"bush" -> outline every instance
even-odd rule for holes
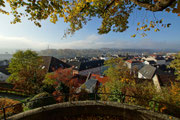
[[[0,98],[0,108],[4,108],[5,107],[9,106],[13,106],[8,108],[4,109],[6,110],[6,114],[7,116],[19,113],[23,111],[23,109],[22,104],[18,104],[19,103],[21,102],[13,100],[12,99],[4,98]],[[2,109],[0,111],[0,116],[4,115],[3,114],[3,113]],[[15,104],[17,104],[16,106]],[[15,106],[14,105],[13,107],[14,104]]]
[[[44,86],[43,84],[42,90],[43,92],[47,92],[51,94],[55,91],[55,88],[51,85],[49,85],[45,84]]]
[[[45,105],[55,104],[56,102],[53,96],[46,92],[42,92],[44,93],[40,93],[34,96],[27,105],[29,109],[33,109],[38,107],[47,106]]]

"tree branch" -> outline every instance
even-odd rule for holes
[[[115,0],[112,0],[114,1],[110,1],[112,2],[106,6],[105,11],[107,10],[114,4]]]
[[[176,1],[177,0],[157,0],[159,1],[154,4],[147,3],[141,2],[138,0],[129,0],[131,1],[135,4],[148,9],[149,10],[154,12],[159,11],[161,11],[165,9],[171,5],[172,3]]]

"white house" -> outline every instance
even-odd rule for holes
[[[157,91],[161,91],[161,86],[166,85],[164,84],[168,85],[167,84],[169,85],[171,81],[173,81],[175,77],[167,73],[166,73],[163,71],[150,65],[146,65],[138,71],[138,78],[143,79],[153,80],[152,81],[155,86],[156,86],[157,90]]]

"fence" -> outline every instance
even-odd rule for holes
[[[166,110],[166,114],[173,115],[171,116],[178,117],[179,119],[180,115],[177,114],[180,113],[180,109],[177,107],[170,104],[153,100],[148,100],[150,99],[140,97],[127,95],[123,94],[119,94],[105,93],[72,93],[68,94],[64,94],[53,96],[55,98],[63,96],[64,97],[68,98],[68,100],[62,102],[69,102],[76,101],[78,100],[74,99],[74,96],[78,95],[82,98],[77,101],[86,100],[92,100],[97,101],[99,100],[104,101],[108,101],[110,98],[110,101],[114,101],[122,103],[127,103],[133,105],[137,105],[146,107],[146,109],[151,110],[158,112],[162,112],[161,109],[158,108],[161,106],[168,106],[168,113]],[[6,118],[12,115],[16,114],[17,113],[12,114],[8,114],[6,110],[9,108],[14,108],[19,105],[26,105],[28,103],[33,102],[38,100],[42,100],[50,97],[43,97],[38,99],[26,101],[13,105],[4,107],[0,109],[2,113],[2,117],[0,117],[2,119],[6,120]],[[118,100],[117,98],[113,98],[113,96],[118,96]],[[101,96],[101,100],[100,98]]]

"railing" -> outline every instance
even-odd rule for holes
[[[179,112],[180,114],[180,109],[178,107],[174,106],[173,106],[170,104],[166,103],[153,100],[148,100],[150,99],[140,97],[127,95],[123,94],[119,94],[105,93],[72,93],[68,94],[64,94],[53,96],[55,98],[62,96],[64,97],[68,97],[69,99],[68,101],[62,101],[64,102],[68,102],[69,100],[70,104],[72,101],[77,101],[72,97],[75,95],[81,95],[81,96],[85,95],[86,97],[87,98],[81,99],[84,100],[92,100],[96,101],[100,100],[100,95],[106,95],[103,97],[107,97],[103,100],[100,101],[108,101],[109,97],[115,96],[119,96],[119,101],[118,101],[115,99],[110,101],[114,101],[118,102],[123,103],[128,103],[133,105],[137,105],[147,107],[146,105],[150,104],[151,103],[152,103],[151,108],[151,109],[146,108],[148,109],[146,110],[152,110],[158,112],[159,112],[161,111],[156,109],[157,105],[162,105],[170,107],[169,109],[171,109],[172,108],[178,110],[177,115],[175,115],[172,113],[169,114],[172,115],[176,117],[180,117],[178,114]],[[22,105],[25,104],[39,100],[46,99],[50,97],[44,97],[42,98],[41,98],[33,100],[26,101],[13,105],[4,107],[0,109],[1,110],[3,114],[2,118],[0,117],[2,119],[6,120],[7,117],[11,116],[6,113],[6,111],[8,108],[12,108],[18,105]],[[131,101],[130,103],[129,98],[130,100],[134,100],[133,99],[137,102],[137,101],[141,101],[145,102],[142,104],[146,104],[145,106],[141,104],[136,103],[132,104],[134,103]],[[82,101],[80,100],[78,100],[78,101]],[[89,96],[88,98],[87,96]],[[90,95],[91,97],[90,99]]]
[[[8,93],[16,95],[24,96],[28,96],[30,95],[22,90],[16,89],[12,89],[0,87],[0,92],[4,93]]]

